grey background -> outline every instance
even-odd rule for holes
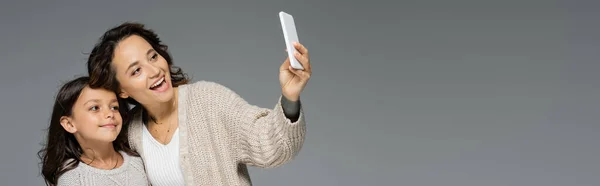
[[[282,9],[295,16],[300,39],[310,50],[314,74],[302,96],[308,124],[305,146],[295,161],[275,169],[250,169],[254,185],[410,185],[495,186],[518,185],[571,186],[596,185],[600,184],[600,117],[600,85],[599,3],[594,1],[458,0],[364,1],[360,2],[307,0],[235,1],[202,1],[177,3],[152,0],[143,2],[97,1],[92,2],[4,1],[0,7],[0,51],[1,117],[0,144],[1,185],[42,185],[36,154],[44,137],[54,96],[60,83],[85,73],[85,55],[105,30],[124,21],[141,21],[157,32],[170,47],[175,63],[197,80],[215,81],[233,89],[252,104],[271,108],[280,92],[277,76],[279,65],[285,57],[284,46],[277,15]]]

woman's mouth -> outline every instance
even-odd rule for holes
[[[166,83],[165,78],[164,76],[157,81],[151,86],[150,87],[150,88],[152,91],[163,92],[168,88],[167,81]]]

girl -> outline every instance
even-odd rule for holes
[[[147,179],[142,161],[135,152],[130,149],[125,135],[119,135],[123,127],[121,115],[127,111],[126,104],[116,97],[114,92],[104,89],[93,89],[88,86],[89,77],[80,77],[64,84],[56,96],[49,127],[46,145],[38,154],[42,161],[42,174],[47,185],[84,185],[88,186],[99,185],[105,186],[114,185],[148,185]]]
[[[305,122],[299,96],[312,74],[307,48],[298,43],[294,44],[298,52],[294,57],[303,65],[304,70],[291,69],[289,58],[279,66],[279,80],[281,87],[281,95],[272,109],[262,108],[250,104],[230,89],[214,82],[200,81],[189,84],[186,74],[174,65],[166,47],[154,32],[137,23],[125,23],[105,32],[91,52],[87,63],[92,87],[102,87],[115,91],[118,95],[136,106],[132,111],[132,120],[128,135],[131,146],[143,157],[151,184],[157,186],[231,185],[244,186],[252,185],[247,166],[254,166],[264,168],[278,167],[292,160],[299,152],[303,144],[305,135]]]

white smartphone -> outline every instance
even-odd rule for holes
[[[299,41],[294,21],[294,18],[289,14],[282,11],[280,13],[279,11],[279,16],[282,28],[288,55],[292,68],[297,69],[304,70],[303,66],[302,66],[294,56],[294,52],[296,52],[297,51],[293,45],[293,42],[299,42]]]

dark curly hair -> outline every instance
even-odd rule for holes
[[[87,61],[87,67],[88,73],[91,79],[90,83],[90,87],[95,88],[100,87],[115,91],[116,94],[120,93],[119,84],[116,78],[116,74],[115,69],[111,66],[114,55],[114,51],[119,42],[133,35],[139,36],[146,40],[167,62],[170,68],[170,72],[171,82],[174,87],[188,83],[190,79],[188,77],[179,67],[173,65],[172,57],[168,52],[168,46],[162,43],[157,34],[150,29],[145,28],[144,24],[132,22],[127,22],[106,31],[92,50]],[[133,105],[140,106],[138,102],[131,98],[126,100]]]

